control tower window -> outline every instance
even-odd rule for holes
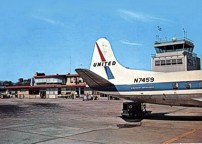
[[[164,53],[166,51],[160,48],[155,48],[156,52],[159,53]]]
[[[188,47],[183,49],[186,50],[190,52],[193,52],[193,47]]]

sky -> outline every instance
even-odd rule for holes
[[[75,74],[75,68],[81,67],[85,68],[89,68],[94,47],[96,40],[102,37],[106,37],[111,43],[115,56],[122,65],[129,68],[136,69],[151,70],[151,55],[155,54],[154,43],[158,34],[161,39],[169,40],[176,36],[178,39],[183,38],[184,34],[183,29],[187,32],[187,38],[191,39],[195,44],[195,48],[194,52],[202,59],[202,15],[201,10],[202,4],[202,0],[177,0],[173,1],[169,0],[140,0],[113,0],[109,1],[105,0],[90,0],[86,1],[82,0],[0,0],[0,80],[10,80],[15,82],[20,78],[32,78],[36,72],[43,72],[47,74],[66,74],[68,73]],[[160,26],[161,31],[157,30]]]

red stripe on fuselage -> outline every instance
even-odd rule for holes
[[[106,61],[106,60],[103,54],[100,49],[98,43],[97,45],[97,41],[96,44],[100,57],[102,61],[102,62]]]

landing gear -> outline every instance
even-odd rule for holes
[[[123,103],[122,116],[124,117],[137,119],[141,119],[146,113],[146,105],[140,102],[134,101],[136,102],[125,102]]]

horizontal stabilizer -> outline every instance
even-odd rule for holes
[[[107,87],[114,86],[114,84],[113,84],[107,80],[96,74],[90,70],[86,69],[79,68],[75,70],[80,76],[81,77],[82,77],[85,82],[90,86],[88,87],[95,87],[93,88],[98,87]]]
[[[193,98],[193,100],[200,101],[202,102],[202,98]]]

